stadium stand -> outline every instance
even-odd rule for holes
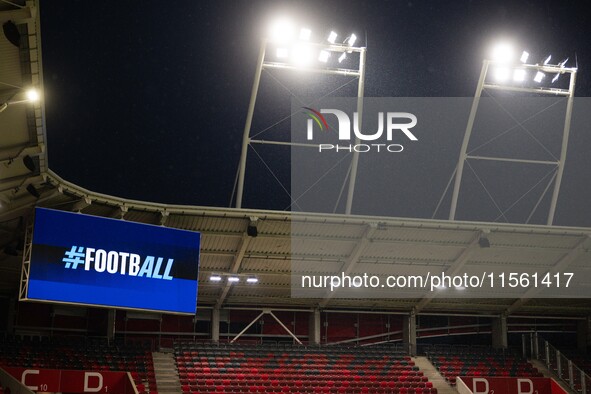
[[[455,385],[457,376],[480,376],[521,377],[542,377],[538,370],[525,360],[510,352],[496,350],[491,348],[483,347],[433,346],[427,352],[428,357],[432,364],[437,368],[440,373],[451,385]]]
[[[70,370],[110,371],[125,371],[131,373],[139,393],[157,391],[152,358],[149,348],[141,344],[110,344],[103,338],[89,338],[66,336],[62,337],[16,336],[8,336],[0,340],[0,367],[27,367]]]
[[[221,345],[180,342],[175,344],[175,356],[183,392],[188,393],[217,392],[276,392],[345,393],[437,393],[437,391],[410,358],[403,352],[392,347],[381,346],[375,347],[326,347],[322,348],[269,345]]]

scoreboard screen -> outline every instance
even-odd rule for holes
[[[36,208],[28,280],[24,300],[30,300],[179,313],[194,314],[196,310],[200,244],[200,233],[132,222],[41,208]]]

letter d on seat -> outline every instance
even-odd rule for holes
[[[473,386],[472,390],[473,394],[487,394],[489,391],[489,383],[487,379],[481,378],[474,378],[473,381]]]
[[[528,379],[519,379],[517,380],[518,390],[518,394],[533,394],[534,390],[533,384],[532,380]],[[523,388],[525,387],[529,387],[527,389]],[[528,391],[523,391],[526,390]]]
[[[90,392],[92,393],[101,391],[103,387],[103,378],[102,374],[95,372],[85,372],[84,379],[84,392]],[[98,384],[92,387],[90,387],[89,382],[91,377],[95,377],[98,378]]]

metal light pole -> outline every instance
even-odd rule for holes
[[[283,62],[266,61],[268,44],[273,40],[263,39],[260,47],[246,120],[243,132],[242,145],[238,171],[237,182],[236,208],[243,208],[243,203],[248,151],[249,144],[260,144],[280,146],[293,146],[319,148],[314,144],[267,140],[259,140],[251,138],[251,129],[257,97],[263,69],[283,70],[289,72],[307,72],[331,75],[337,75],[358,78],[357,108],[359,127],[362,121],[366,54],[366,48],[350,45],[329,43],[327,44],[302,42],[298,43],[316,51],[328,51],[332,53],[359,53],[359,64],[357,68],[304,67]],[[354,152],[351,165],[352,166],[349,178],[348,192],[345,212],[350,215],[354,194],[359,156],[359,152]]]
[[[457,215],[457,208],[463,175],[464,165],[469,160],[485,160],[495,162],[505,162],[531,165],[556,166],[556,174],[551,179],[529,216],[528,222],[554,180],[554,186],[547,221],[547,225],[553,224],[558,197],[565,164],[571,121],[577,68],[564,67],[564,64],[555,65],[545,64],[506,64],[498,61],[484,60],[461,147],[459,159],[456,169],[449,216],[449,220],[455,220]],[[562,96],[568,98],[562,136],[561,154],[559,160],[535,160],[494,156],[473,155],[468,153],[468,147],[474,130],[474,125],[482,92],[486,90],[491,91],[507,91],[550,96]],[[491,66],[503,66],[510,70],[528,70],[538,73],[561,74],[566,74],[570,77],[568,89],[541,87],[532,87],[516,86],[506,83],[493,83],[486,81]]]
[[[243,140],[239,165],[239,169],[237,191],[236,208],[242,208],[242,202],[246,167],[248,147],[250,143],[250,133],[254,111],[257,96],[261,77],[267,44],[267,40],[263,38],[262,40],[256,67],[254,80],[251,92],[251,96],[243,134]]]
[[[359,71],[359,78],[357,100],[358,126],[358,130],[362,130],[363,101],[364,95],[364,86],[366,51],[360,52]],[[349,179],[348,191],[346,203],[345,214],[349,215],[351,214],[354,195],[357,173],[359,158],[359,152],[355,151],[353,153],[351,167],[351,171]],[[357,136],[354,144],[359,144],[360,140]]]
[[[454,186],[450,211],[449,220],[455,220],[456,211],[463,172],[464,165],[467,157],[467,152],[468,146],[472,132],[475,118],[482,92],[489,64],[488,60],[484,60],[477,87],[471,109],[468,121],[463,140],[459,158],[454,182]]]

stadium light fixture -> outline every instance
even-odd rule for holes
[[[527,74],[525,69],[515,69],[513,73],[513,80],[516,82],[521,82],[525,81],[526,77]]]
[[[291,41],[293,38],[293,26],[290,21],[285,19],[281,19],[276,21],[271,25],[269,37],[270,41],[278,43],[285,43]]]
[[[349,46],[353,46],[355,43],[357,39],[357,36],[355,34],[351,34],[346,41],[346,42]]]
[[[492,59],[497,62],[502,63],[510,63],[513,59],[513,49],[511,45],[506,43],[501,43],[496,45],[493,49],[492,54]]]
[[[519,157],[507,159],[506,154],[495,157],[490,155],[482,156],[471,156],[468,151],[470,138],[473,131],[478,109],[479,102],[484,91],[507,91],[524,93],[528,94],[562,96],[567,98],[565,111],[564,126],[562,130],[562,148],[559,159],[550,163],[557,166],[554,178],[550,180],[540,199],[544,197],[553,184],[553,189],[547,219],[547,225],[553,225],[562,178],[567,149],[567,143],[571,125],[575,88],[576,77],[578,66],[566,67],[567,60],[563,60],[557,64],[551,64],[551,55],[534,63],[530,59],[530,54],[526,51],[521,52],[521,56],[506,63],[502,62],[509,60],[511,52],[509,45],[504,44],[496,46],[491,53],[491,57],[484,59],[473,102],[464,136],[464,140],[456,169],[452,177],[454,182],[449,213],[449,220],[456,220],[456,216],[464,169],[468,158],[479,159],[501,162],[511,161],[515,163],[548,165],[543,161],[538,162]],[[546,79],[556,82],[562,74],[569,79],[567,88],[554,86],[550,87]],[[494,83],[490,80],[506,79],[506,74],[501,68],[507,68],[513,80],[500,83]],[[480,247],[489,247],[489,243],[483,237],[479,242]],[[536,203],[527,220],[529,220],[538,208]]]
[[[254,277],[248,277],[246,281],[248,283],[253,284],[258,283],[258,278]]]
[[[336,33],[337,32],[331,31],[328,36],[327,41],[332,44],[335,44],[338,34]]]
[[[209,279],[211,280],[209,281],[216,282],[220,282],[222,279],[223,278],[219,275],[211,275]]]
[[[330,52],[325,50],[321,50],[318,59],[319,61],[325,63],[327,62],[330,56]]]
[[[307,28],[301,28],[299,36],[300,40],[302,40],[306,41],[310,39],[311,35],[311,30]]]
[[[289,55],[289,50],[286,48],[277,48],[276,53],[276,57],[279,58],[287,58]]]
[[[26,99],[22,100],[17,100],[15,101],[9,100],[5,102],[0,104],[0,112],[2,112],[7,109],[9,105],[25,103],[33,103],[39,101],[40,97],[39,92],[35,89],[31,88],[25,92],[25,95]]]
[[[304,45],[297,45],[292,51],[292,56],[293,62],[299,66],[305,66],[309,64],[312,60],[312,53],[310,48]]]
[[[494,76],[497,81],[505,81],[509,78],[510,72],[510,70],[508,68],[504,67],[497,67],[494,72]]]
[[[35,102],[39,100],[39,94],[37,90],[35,89],[28,89],[26,93],[27,100],[30,102]]]
[[[270,24],[265,36],[261,41],[250,99],[243,132],[242,145],[236,182],[235,206],[241,209],[243,201],[247,159],[249,152],[248,148],[252,143],[273,144],[279,141],[266,141],[249,138],[253,123],[254,111],[258,94],[263,70],[278,69],[293,72],[299,71],[329,75],[339,75],[349,77],[357,77],[358,98],[362,98],[365,85],[366,54],[367,48],[358,44],[359,38],[354,34],[350,34],[344,42],[335,30],[326,30],[327,35],[312,34],[308,24],[292,24],[283,18]],[[347,197],[345,205],[345,214],[351,213],[358,162],[358,156],[356,151],[352,164],[352,169],[349,175]],[[346,53],[355,54],[347,65],[335,67],[337,62],[341,63],[346,57]]]
[[[231,276],[227,278],[227,281],[231,283],[236,283],[240,281],[240,278],[236,276]]]

